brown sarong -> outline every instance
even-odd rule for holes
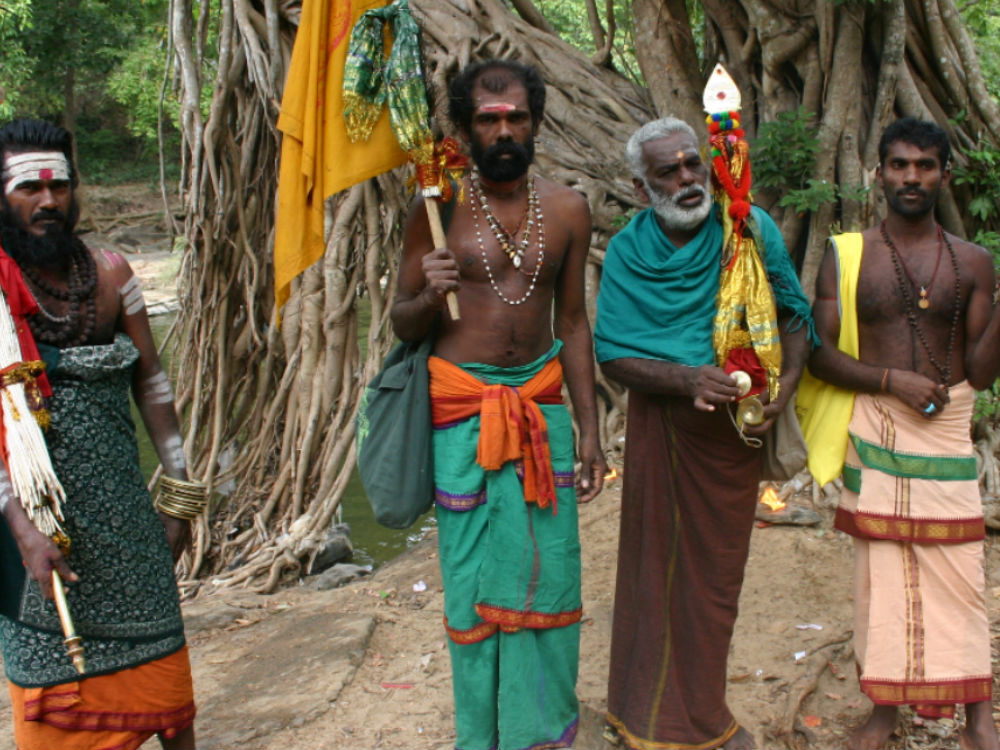
[[[688,398],[658,397],[630,390],[608,701],[608,718],[630,747],[646,750],[665,748],[714,748],[726,742],[739,728],[725,701],[727,657],[732,636],[757,501],[761,452],[742,443],[724,409],[706,413],[696,410]]]

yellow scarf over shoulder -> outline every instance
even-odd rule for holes
[[[848,428],[854,405],[854,392],[817,379],[806,370],[798,385],[796,411],[808,449],[808,467],[815,480],[822,486],[831,481],[841,474],[847,450]],[[859,345],[857,311],[857,286],[864,242],[860,233],[849,233],[831,237],[830,241],[837,260],[838,282],[838,304],[840,315],[840,330],[837,345],[839,350],[857,359],[859,355]]]

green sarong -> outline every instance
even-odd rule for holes
[[[556,486],[557,505],[543,508],[525,502],[519,461],[510,461],[495,471],[484,471],[476,462],[480,418],[476,416],[434,430],[436,496],[440,557],[445,594],[445,616],[452,662],[458,749],[471,750],[569,747],[576,733],[578,709],[575,691],[579,655],[580,585],[580,553],[575,492],[573,482],[574,456],[571,416],[563,404],[540,404],[546,422]],[[532,378],[560,349],[558,341],[549,353],[522,367],[505,369],[481,364],[461,364],[462,369],[484,382],[520,386]]]

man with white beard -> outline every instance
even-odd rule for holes
[[[730,405],[739,397],[738,383],[716,364],[713,335],[722,259],[723,225],[709,190],[709,169],[701,158],[694,130],[680,119],[668,118],[643,125],[628,141],[626,155],[637,192],[651,207],[637,214],[609,244],[603,268],[595,332],[597,358],[605,375],[629,388],[624,482],[608,700],[608,723],[629,747],[754,748],[754,737],[734,719],[725,701],[726,663],[749,544],[760,477],[761,451],[743,441],[731,421]],[[764,422],[744,428],[744,435],[763,436],[794,391],[814,332],[809,307],[777,226],[761,208],[753,207],[750,219],[778,311],[783,358],[778,398],[764,406]]]

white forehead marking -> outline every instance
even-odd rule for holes
[[[33,151],[16,154],[10,154],[5,157],[2,176],[4,181],[4,191],[7,196],[24,183],[46,180],[69,181],[69,165],[65,155],[58,151]]]

